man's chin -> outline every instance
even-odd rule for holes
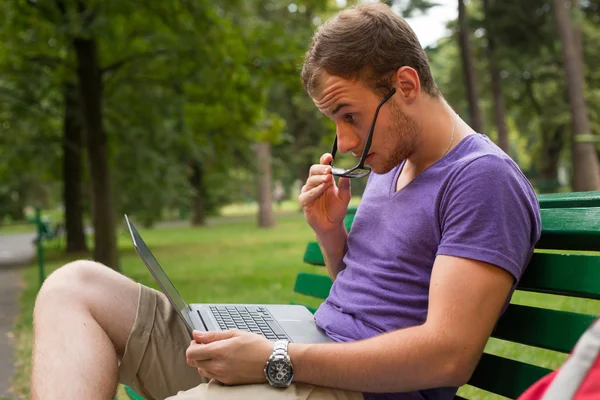
[[[376,165],[370,165],[371,171],[376,174],[381,175],[388,173],[394,169],[399,164],[393,165],[384,165],[384,166],[374,164]]]

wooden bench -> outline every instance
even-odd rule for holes
[[[568,354],[582,333],[597,316],[554,310],[537,306],[513,304],[520,292],[533,292],[558,295],[582,299],[600,299],[600,253],[592,253],[600,251],[600,192],[576,193],[539,195],[542,220],[542,234],[533,257],[518,286],[510,306],[500,319],[492,337],[505,341]],[[488,347],[467,385],[513,399],[517,398],[527,387],[552,370],[530,363],[511,359],[491,354]],[[293,290],[298,293],[322,299],[328,295],[332,283],[328,275],[299,273]],[[304,257],[304,262],[315,265],[325,265],[317,242],[308,243]],[[476,390],[467,387],[461,389],[456,399],[471,397]],[[347,228],[351,226],[356,209],[350,209],[345,222]],[[538,297],[538,301],[545,303],[542,295],[528,295]],[[600,308],[594,304],[595,313],[600,313]],[[484,394],[483,398],[491,398],[490,394]]]

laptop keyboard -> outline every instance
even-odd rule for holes
[[[266,308],[255,306],[210,306],[211,312],[222,330],[237,329],[260,334],[271,340],[282,339],[289,339],[283,330],[273,318]]]

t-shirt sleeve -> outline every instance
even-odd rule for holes
[[[531,257],[535,243],[539,239],[541,227],[537,197],[530,184],[511,160],[495,155],[486,155],[473,161],[457,173],[448,183],[441,198],[440,213],[441,239],[437,254],[449,255],[473,259],[495,265],[507,271],[518,281]]]

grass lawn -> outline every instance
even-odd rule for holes
[[[295,276],[300,271],[325,273],[323,268],[302,264],[302,256],[306,243],[315,237],[302,217],[302,213],[279,215],[276,228],[267,230],[257,229],[254,218],[224,218],[221,224],[217,220],[209,226],[200,228],[174,227],[149,230],[138,228],[154,254],[188,302],[238,302],[287,303],[294,301],[317,306],[319,301],[292,294]],[[16,358],[18,362],[14,385],[20,399],[29,399],[29,367],[32,340],[31,313],[38,286],[37,269],[33,267],[24,272],[25,289],[21,296],[22,312],[16,328],[17,341]],[[531,347],[507,343],[499,340],[491,339],[487,349],[494,354],[537,364],[549,368],[555,368],[565,359],[564,355]],[[556,309],[596,315],[600,314],[600,302],[596,301],[569,299],[557,296],[516,292],[513,303],[541,306]],[[122,272],[137,281],[152,287],[158,288],[148,271],[134,251],[127,233],[123,231],[119,235],[119,244],[121,251]],[[459,394],[472,399],[501,399],[504,398],[470,388],[461,388]],[[49,250],[48,255],[47,273],[70,260]],[[121,392],[120,399],[126,398]]]
[[[292,300],[317,306],[320,301],[293,294],[293,286],[296,274],[300,271],[325,273],[323,268],[302,264],[302,258],[305,244],[314,238],[314,234],[305,222],[301,213],[278,217],[276,228],[266,230],[257,228],[254,218],[241,222],[215,223],[203,228],[179,227],[146,230],[137,225],[141,234],[186,301],[191,302],[233,302],[288,303]],[[32,339],[32,310],[39,283],[36,266],[24,272],[25,289],[22,293],[20,301],[22,312],[16,328],[17,343],[16,347],[17,372],[13,386],[21,399],[29,399],[29,367]],[[158,289],[152,277],[132,247],[128,233],[122,231],[119,235],[119,245],[121,252],[122,272],[137,281]],[[47,274],[69,260],[49,250],[48,255]]]
[[[22,223],[15,224],[9,224],[0,226],[0,235],[10,235],[26,233],[35,233],[37,228],[34,224]]]

